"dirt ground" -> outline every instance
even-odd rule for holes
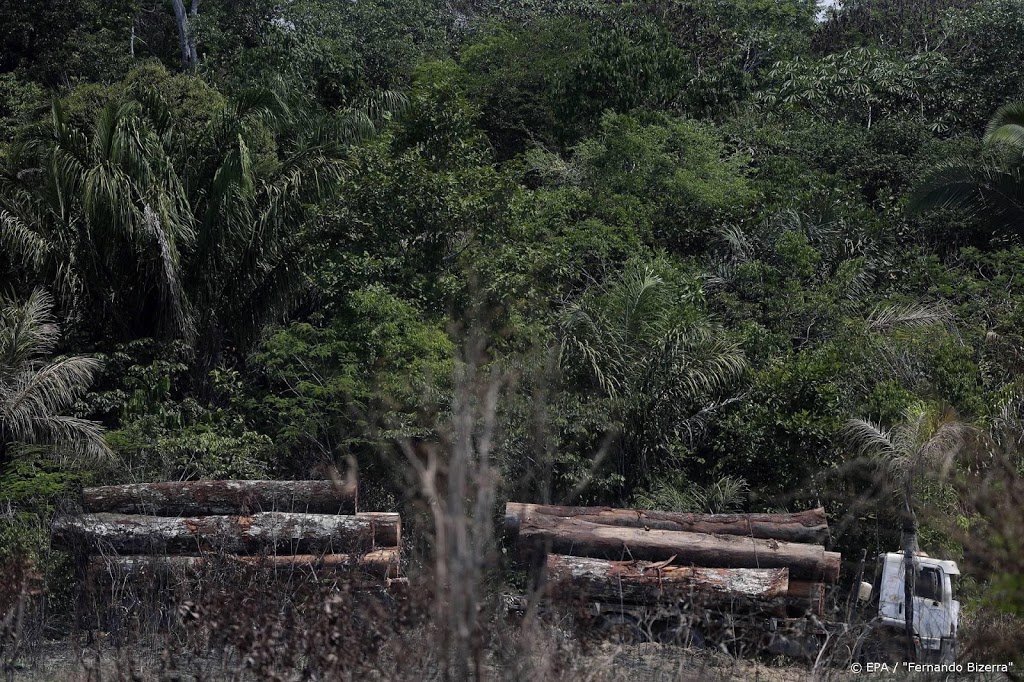
[[[61,681],[74,682],[117,680],[245,680],[254,678],[240,673],[242,662],[229,656],[197,658],[176,657],[172,667],[163,654],[141,649],[123,650],[107,649],[101,653],[91,649],[77,651],[71,642],[53,642],[44,646],[31,657],[20,662],[13,672],[13,679],[25,682]],[[671,645],[645,644],[626,646],[608,644],[589,652],[587,658],[572,675],[575,680],[580,673],[594,682],[664,682],[710,680],[721,682],[756,680],[763,682],[800,682],[813,679],[805,666],[772,666],[708,652],[693,652]],[[493,670],[495,680],[509,679],[507,671]]]
[[[813,672],[806,666],[783,661],[776,664],[738,659],[713,651],[690,651],[677,646],[647,643],[635,645],[602,645],[588,652],[586,661],[581,661],[562,679],[587,680],[595,682],[844,682],[891,679],[939,680],[1006,681],[1006,675],[915,675],[886,673],[872,674],[830,669]],[[85,682],[115,680],[149,681],[180,680],[228,681],[257,679],[241,672],[244,666],[236,657],[215,655],[199,658],[177,656],[171,664],[166,656],[139,648],[118,651],[109,647],[99,654],[95,649],[76,651],[70,642],[53,642],[43,646],[31,659],[23,660],[13,672],[13,680],[28,682],[52,681]],[[508,671],[492,670],[494,680],[518,679]],[[435,677],[427,673],[423,679]]]

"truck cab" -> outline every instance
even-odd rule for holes
[[[941,560],[919,554],[914,556],[915,582],[913,601],[913,623],[919,660],[932,660],[940,662],[955,662],[960,605],[955,594],[956,580],[960,573],[955,561]],[[905,589],[905,555],[900,552],[891,552],[878,556],[878,565],[869,598],[873,610],[877,608],[877,621],[883,630],[894,630],[901,635],[905,626],[906,610]]]

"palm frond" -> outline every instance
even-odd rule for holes
[[[35,290],[23,304],[6,301],[0,302],[0,437],[5,444],[49,444],[84,459],[106,459],[111,453],[103,438],[99,424],[63,414],[86,390],[101,365],[96,359],[84,357],[68,357],[46,360],[58,338],[59,330],[53,321],[50,297],[41,290]]]
[[[44,239],[17,216],[0,208],[0,247],[9,254],[15,256],[24,266],[37,270],[43,265],[47,252],[47,244]]]
[[[636,506],[640,508],[687,513],[708,513],[713,514],[735,512],[741,508],[749,491],[749,485],[745,479],[731,476],[724,476],[705,486],[697,485],[683,481],[661,482],[651,491],[638,494],[635,501]]]
[[[987,125],[984,140],[986,144],[1003,144],[1013,148],[1024,154],[1024,101],[1006,103],[998,110]]]
[[[940,325],[945,326],[951,324],[953,317],[951,312],[941,304],[921,304],[910,303],[906,304],[891,304],[877,306],[869,316],[867,322],[869,330],[876,332],[886,332],[902,328],[908,328],[934,326]]]
[[[239,93],[232,101],[232,111],[227,114],[227,121],[234,122],[234,125],[242,125],[246,120],[257,119],[266,122],[272,129],[276,129],[292,118],[292,112],[285,98],[282,85],[279,81],[276,87],[260,87],[247,89]]]
[[[861,419],[852,419],[847,421],[841,432],[842,439],[857,455],[867,457],[892,457],[896,451],[893,445],[893,433],[876,423]]]
[[[57,415],[37,416],[32,422],[31,438],[27,443],[37,444],[44,443],[52,446],[52,453],[57,460],[68,465],[96,464],[110,461],[114,454],[103,435],[102,425],[89,420],[73,417]]]
[[[669,402],[681,405],[687,405],[707,396],[714,396],[733,383],[745,372],[747,365],[745,356],[739,346],[721,338],[702,338],[691,330],[674,329],[664,337],[660,346],[645,353],[637,362],[639,370],[635,386],[635,392],[648,395],[656,402]]]
[[[940,477],[945,478],[948,474],[955,458],[967,439],[975,430],[973,425],[962,420],[950,405],[943,405],[928,411],[927,438],[920,447],[918,455],[921,463],[938,472]]]
[[[372,120],[378,123],[387,117],[399,114],[405,110],[409,104],[408,97],[402,92],[391,90],[382,90],[374,94],[358,105]]]
[[[609,295],[610,312],[618,318],[617,324],[625,339],[639,340],[652,325],[657,325],[661,317],[658,313],[665,301],[666,288],[664,280],[649,267],[630,268],[621,280],[612,289]]]
[[[35,289],[23,304],[18,304],[11,301],[3,301],[0,310],[0,371],[9,376],[22,365],[52,351],[59,338],[59,330],[52,315],[52,299],[43,289]]]
[[[164,228],[159,214],[146,204],[143,211],[143,225],[151,240],[156,246],[156,266],[162,303],[162,308],[166,310],[164,314],[168,317],[171,329],[189,340],[195,332],[193,323],[186,311],[186,301],[179,272],[181,267],[180,256],[175,245]]]
[[[1015,152],[1015,158],[1009,162],[1004,159],[972,162],[952,160],[940,163],[911,196],[909,207],[912,213],[934,208],[955,207],[965,210],[972,216],[982,216],[997,229],[1018,233],[1024,232],[1024,179],[1021,162],[1024,158],[1024,101],[1004,105],[989,122],[985,137],[986,147],[1006,146]]]
[[[617,374],[617,364],[608,353],[612,350],[602,343],[603,331],[601,321],[597,318],[581,303],[567,305],[560,317],[560,338],[559,363],[564,364],[571,359],[580,362],[589,369],[601,388],[611,397],[616,397],[621,386]]]
[[[753,242],[747,234],[740,227],[733,224],[722,229],[719,235],[722,241],[731,250],[731,260],[735,262],[744,262],[749,260],[753,257],[755,246]]]
[[[908,209],[913,213],[919,213],[933,209],[954,207],[961,208],[972,214],[976,214],[984,210],[986,204],[982,189],[989,179],[989,172],[984,167],[957,160],[947,160],[939,163],[928,176],[914,191],[911,195]]]
[[[5,419],[14,432],[22,437],[30,431],[32,420],[40,414],[58,412],[73,404],[84,392],[102,365],[96,359],[85,357],[67,357],[58,359],[41,366],[29,365],[6,386],[0,409]]]

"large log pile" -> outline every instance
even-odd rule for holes
[[[533,566],[545,568],[548,594],[559,600],[586,599],[607,602],[642,603],[687,600],[708,604],[729,602],[730,606],[776,614],[823,615],[825,586],[839,580],[840,554],[826,551],[822,543],[827,535],[827,522],[823,508],[790,514],[685,514],[600,507],[567,507],[508,503],[504,523],[506,538],[514,544],[518,559]]]
[[[327,481],[187,481],[110,486],[84,489],[81,503],[87,513],[61,516],[54,520],[53,537],[56,545],[88,557],[89,570],[100,573],[143,574],[164,571],[196,571],[218,565],[263,566],[276,571],[300,569],[314,572],[352,570],[389,578],[399,574],[401,535],[401,520],[397,513],[356,512],[356,484]]]

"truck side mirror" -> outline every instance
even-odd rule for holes
[[[865,602],[871,601],[870,600],[872,589],[872,584],[865,581],[861,581],[858,587],[858,601]]]

